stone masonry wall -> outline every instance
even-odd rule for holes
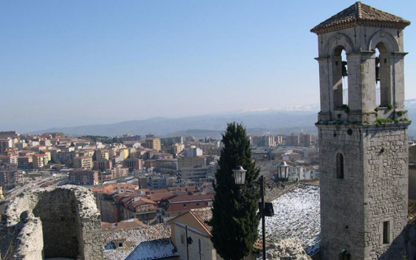
[[[379,259],[389,247],[390,243],[383,245],[383,222],[390,221],[390,242],[397,240],[407,223],[407,186],[408,175],[407,166],[408,160],[407,131],[408,123],[394,123],[385,126],[344,124],[319,125],[321,176],[321,215],[322,259],[338,259],[341,250],[346,249],[351,255],[352,259]],[[339,179],[336,175],[336,153],[344,154],[344,179]]]
[[[397,124],[383,127],[370,127],[363,133],[364,155],[364,168],[365,178],[364,187],[365,233],[366,259],[378,259],[389,247],[391,242],[393,241],[401,234],[407,223],[408,208],[408,139],[407,126],[401,126]],[[383,222],[390,221],[389,239],[389,243],[383,245]]]
[[[342,249],[346,249],[355,256],[364,256],[364,216],[363,197],[364,183],[363,179],[362,134],[360,128],[351,126],[352,134],[348,134],[349,126],[343,125],[319,125],[320,152],[321,192],[321,244],[322,260],[329,260],[338,259],[338,255]],[[342,153],[344,157],[344,179],[338,179],[336,175],[336,157],[337,153]],[[359,257],[354,259],[363,259]]]
[[[102,259],[101,227],[100,216],[92,192],[86,188],[69,185],[67,186],[43,188],[24,193],[15,199],[8,208],[6,213],[8,227],[23,226],[18,237],[25,237],[29,243],[17,243],[16,250],[19,254],[14,259],[40,259],[52,257],[66,257],[76,259],[86,259],[84,260]]]

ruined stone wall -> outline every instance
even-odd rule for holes
[[[102,199],[98,201],[101,213],[103,223],[104,222],[114,223],[117,222],[117,208],[114,204],[114,201],[112,200],[108,200]]]
[[[20,233],[18,237],[25,237],[22,243],[16,243],[17,259],[40,259],[54,257],[66,257],[76,259],[86,259],[84,260],[102,259],[101,225],[100,216],[92,192],[86,188],[69,185],[67,186],[43,188],[24,193],[15,199],[10,205],[6,212],[7,218],[7,224],[9,228],[22,226]]]
[[[53,190],[51,191],[38,193],[38,202],[33,210],[33,214],[41,219],[43,226],[43,238],[45,246],[44,251],[45,257],[61,257],[74,258],[78,256],[78,243],[79,239],[77,229],[78,225],[77,220],[77,210],[76,199],[73,192],[70,190],[66,189],[64,190]],[[65,252],[61,250],[65,248]]]

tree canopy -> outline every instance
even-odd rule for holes
[[[251,153],[250,142],[245,129],[241,124],[234,123],[230,123],[222,139],[224,145],[219,162],[219,168],[215,175],[216,179],[214,186],[216,192],[212,209],[213,215],[210,225],[212,226],[212,240],[214,247],[219,255],[226,260],[239,260],[246,256],[253,250],[253,246],[258,236],[257,230],[260,218],[257,214],[258,202],[260,196],[259,192],[253,192],[253,183],[259,175],[260,170],[256,167],[255,163],[251,158]],[[232,171],[241,165],[246,171],[246,180],[243,188],[235,183]]]

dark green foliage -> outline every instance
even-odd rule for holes
[[[383,126],[386,126],[386,123],[390,123],[394,122],[394,120],[389,118],[381,119],[380,118],[376,120],[376,124],[379,125],[383,124]]]
[[[253,250],[253,246],[258,236],[257,230],[260,218],[257,214],[258,202],[260,196],[259,191],[254,189],[253,181],[255,181],[259,175],[259,170],[251,159],[251,154],[250,143],[244,127],[241,124],[231,123],[223,136],[222,141],[224,145],[219,162],[219,168],[215,176],[216,180],[214,187],[216,193],[212,209],[213,215],[212,219],[209,223],[212,227],[212,240],[214,247],[222,258],[226,260],[236,260],[241,259],[246,256]],[[241,165],[247,171],[245,184],[241,187],[234,183],[233,170]]]
[[[390,105],[387,105],[387,107],[389,110],[393,109],[393,105],[392,104],[388,104]]]
[[[348,105],[344,104],[343,107],[345,113],[349,114],[350,113],[350,109]]]
[[[399,111],[396,113],[400,116],[404,115],[403,114],[403,111]]]

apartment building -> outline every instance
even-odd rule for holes
[[[148,137],[150,138],[146,138],[145,143],[147,148],[159,151],[161,150],[161,142],[159,138],[155,137]]]
[[[73,159],[73,162],[74,168],[85,168],[92,169],[94,165],[93,166],[93,162],[92,157],[88,156],[78,156]]]
[[[94,170],[76,169],[69,172],[69,176],[68,177],[69,181],[73,184],[80,185],[94,185],[98,184],[98,172]]]

